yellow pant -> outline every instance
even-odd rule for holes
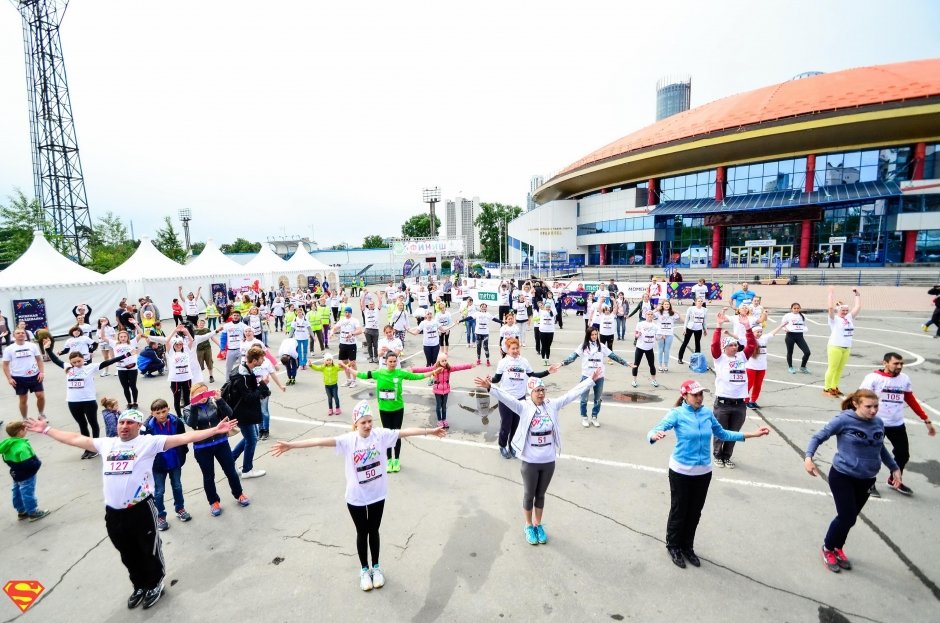
[[[850,352],[850,348],[829,345],[827,349],[828,357],[828,368],[825,376],[824,389],[828,390],[837,388],[844,369],[849,359]]]

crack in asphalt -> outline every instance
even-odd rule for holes
[[[298,535],[287,535],[280,537],[285,540],[290,539],[296,539],[308,543],[314,544],[318,546],[328,548],[343,549],[343,546],[334,544],[326,543],[314,539],[306,538],[305,535],[314,528],[311,526]],[[340,551],[339,554],[345,556],[352,557],[353,554]]]
[[[896,543],[869,517],[862,511],[858,517],[871,529],[908,569],[931,593],[935,599],[940,600],[940,586],[928,577],[914,561],[908,557]],[[801,457],[805,457],[805,451],[801,448],[776,426],[759,410],[755,410],[765,424],[769,427],[792,449]],[[819,477],[828,484],[828,475],[819,469]]]
[[[861,614],[849,612],[821,600],[781,587],[773,585],[725,565],[706,558],[701,557],[702,560],[765,588],[807,601],[820,606],[824,606],[843,614],[875,623],[885,623],[878,620]],[[635,528],[613,517],[553,493],[547,492],[546,495],[609,521],[633,533],[650,539],[665,545],[665,540]],[[460,468],[493,478],[520,485],[517,481],[502,475],[487,472],[465,465],[412,443],[408,442],[415,449],[435,457],[440,460],[454,465]]]

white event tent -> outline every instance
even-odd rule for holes
[[[294,287],[307,287],[307,277],[314,276],[322,282],[325,278],[332,288],[339,285],[338,273],[335,268],[329,266],[311,256],[303,242],[299,242],[296,252],[286,261],[287,273]]]
[[[13,322],[13,301],[27,299],[44,299],[48,325],[54,334],[63,334],[76,323],[71,311],[75,305],[83,303],[92,308],[92,318],[87,319],[90,324],[97,325],[97,319],[103,316],[112,317],[119,301],[128,294],[125,280],[102,275],[78,264],[59,253],[45,238],[41,231],[35,231],[32,243],[23,255],[0,273],[0,309],[10,314],[10,322]]]
[[[171,315],[170,306],[172,299],[178,297],[181,286],[185,293],[191,291],[195,292],[202,281],[193,278],[187,274],[186,267],[168,258],[155,247],[149,237],[142,237],[138,248],[124,263],[108,272],[105,277],[126,281],[128,299],[133,302],[144,296],[150,296],[163,316]],[[207,298],[211,293],[204,288],[203,296]]]
[[[291,282],[287,275],[288,271],[288,263],[278,255],[266,244],[262,243],[261,251],[241,268],[248,274],[260,275],[260,284],[267,290],[276,284],[290,287]]]

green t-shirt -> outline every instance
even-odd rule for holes
[[[379,411],[393,411],[405,408],[402,394],[402,380],[420,380],[425,378],[424,374],[419,374],[399,369],[392,370],[384,369],[357,373],[358,377],[364,379],[373,378],[376,382],[376,392]]]
[[[35,454],[28,440],[24,437],[9,437],[0,441],[0,455],[6,461],[10,463],[16,463],[24,461],[36,455]]]

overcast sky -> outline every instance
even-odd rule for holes
[[[135,236],[152,235],[165,215],[192,209],[192,240],[312,236],[322,247],[344,241],[358,247],[366,234],[398,235],[402,221],[423,210],[421,188],[439,185],[445,198],[459,195],[524,206],[530,175],[555,172],[591,151],[655,121],[655,80],[668,73],[692,74],[692,106],[792,78],[796,74],[940,56],[940,3],[927,0],[894,6],[883,1],[683,2],[433,1],[331,3],[303,2],[72,0],[61,30],[72,101],[92,218],[113,210],[133,222]],[[0,200],[19,187],[30,196],[33,190],[21,23],[14,6],[0,4]]]

